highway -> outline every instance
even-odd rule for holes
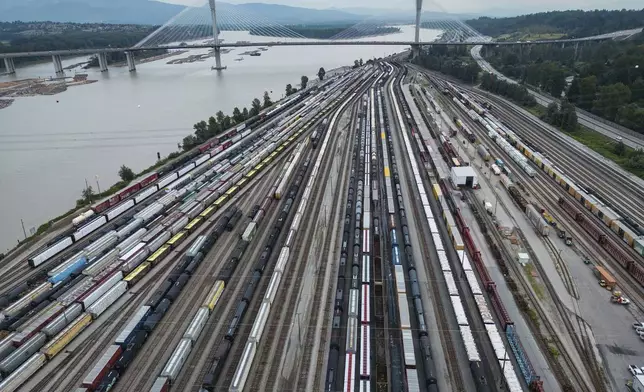
[[[566,267],[562,278],[545,258],[537,264],[540,277],[548,276],[546,295],[556,306],[553,314],[537,306],[545,331],[561,352],[561,365],[552,366],[549,349],[535,333],[516,302],[506,274],[497,272],[498,254],[486,247],[491,240],[482,227],[494,222],[479,217],[476,203],[463,201],[483,194],[454,187],[448,178],[452,159],[443,135],[418,81],[442,91],[445,81],[431,73],[421,76],[412,68],[387,59],[333,77],[285,99],[133,183],[117,197],[97,202],[91,215],[79,217],[52,241],[2,265],[0,285],[0,391],[69,391],[82,386],[91,391],[274,391],[297,390],[348,391],[398,390],[441,391],[564,391],[565,378],[575,380],[581,391],[605,382],[598,361],[607,354],[595,352],[593,332],[573,333],[584,322],[567,320],[570,310],[582,315],[587,300],[575,280],[584,278],[584,267]],[[619,289],[633,301],[626,316],[612,303],[621,327],[640,315],[643,300],[636,276],[620,267],[607,243],[629,256],[635,251],[621,246],[608,226],[596,229],[610,242],[599,242],[573,219],[560,199],[568,193],[542,170],[528,176],[496,143],[485,143],[496,157],[502,156],[529,199],[548,210],[574,239],[576,249],[611,271],[619,280]],[[628,190],[628,178],[588,156],[583,167],[575,168],[563,140],[539,137],[536,126],[508,104],[495,100],[498,116],[520,136],[551,155],[573,180],[582,180],[616,203],[639,203],[641,196]],[[441,116],[457,115],[481,142],[488,137],[481,117],[477,120],[447,95],[433,97],[445,107]],[[534,254],[548,254],[538,236],[524,235]],[[602,169],[615,182],[601,183],[591,176]],[[590,210],[583,212],[593,226],[599,226]],[[477,90],[469,90],[470,99],[481,99]],[[535,307],[542,300],[533,295],[528,301]],[[632,215],[638,219],[644,212],[632,207]],[[588,322],[595,329],[602,329],[595,318]],[[516,227],[531,227],[527,220]]]
[[[577,109],[579,123],[614,140],[621,140],[628,146],[636,149],[640,149],[644,148],[644,137],[640,134],[616,124],[609,122],[583,110]],[[488,62],[484,60],[481,54],[482,46],[478,45],[471,48],[471,55],[483,70],[495,74],[501,79],[511,83],[516,84],[517,82],[512,79],[506,77],[491,66]],[[538,104],[546,107],[555,99],[533,89],[528,88],[529,93],[534,96]],[[629,31],[629,34],[634,33]]]

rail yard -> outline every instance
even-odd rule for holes
[[[131,182],[127,188],[75,217],[71,226],[27,256],[4,259],[0,271],[0,391],[397,391],[610,391],[622,387],[630,364],[644,360],[642,332],[632,326],[644,320],[644,219],[642,183],[576,145],[507,102],[392,58],[347,71],[288,97],[165,166]],[[461,181],[453,169],[466,167],[474,174]],[[530,258],[528,274],[521,255]]]

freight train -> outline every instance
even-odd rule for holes
[[[441,211],[452,244],[456,250],[467,282],[477,305],[478,311],[504,373],[509,390],[516,391],[522,390],[516,374],[505,354],[506,350],[498,330],[489,310],[465,249],[473,256],[475,266],[484,285],[484,289],[489,293],[493,306],[502,322],[503,330],[510,341],[512,350],[520,363],[520,370],[529,385],[541,388],[541,383],[534,371],[514,331],[514,326],[497,294],[495,285],[491,280],[483,264],[480,253],[473,244],[469,231],[465,225],[460,212],[455,208],[449,188],[449,179],[441,179],[439,184],[433,183],[432,191]],[[478,356],[474,342],[466,331],[470,329],[458,293],[458,288],[452,284],[451,268],[444,252],[444,247],[429,205],[426,205],[425,211],[435,245],[438,251],[440,264],[454,307],[459,325],[465,344],[467,353],[470,358],[470,367],[475,380],[478,390],[489,390],[481,365],[481,361],[472,360]],[[428,202],[422,184],[422,179],[418,170],[412,148],[406,133],[402,133],[424,207]],[[424,145],[418,142],[418,148],[422,150]],[[404,111],[408,110],[402,99]]]

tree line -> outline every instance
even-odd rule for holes
[[[103,48],[106,47],[128,47],[133,46],[153,31],[151,27],[148,29],[133,31],[121,31],[93,32],[75,31],[65,32],[58,34],[49,34],[36,36],[15,38],[7,43],[0,42],[0,53],[10,53],[36,51],[48,51],[74,49]],[[48,57],[29,57],[25,58],[15,58],[16,65],[38,61]],[[3,62],[0,66],[4,67]]]
[[[482,34],[495,37],[506,34],[512,34],[519,31],[528,31],[534,33],[563,33],[565,38],[576,38],[597,35],[622,30],[642,27],[644,19],[644,9],[640,10],[604,10],[584,11],[578,10],[545,12],[506,18],[496,18],[484,17],[466,21],[468,25]]]
[[[413,60],[414,63],[429,69],[441,72],[459,79],[468,83],[475,83],[478,79],[478,75],[481,70],[477,63],[473,60],[466,46],[435,46],[423,51],[420,56]]]
[[[580,45],[577,49],[573,46],[545,45],[534,46],[527,50],[520,51],[507,47],[488,48],[486,59],[502,73],[519,81],[536,87],[555,97],[566,96],[569,102],[580,108],[644,134],[644,52],[642,48],[644,44],[644,34],[641,33],[631,39],[624,41],[606,41],[601,43]],[[567,78],[573,79],[568,83]]]

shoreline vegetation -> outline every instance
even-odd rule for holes
[[[256,97],[251,103],[250,109],[246,108],[240,110],[237,106],[232,110],[232,115],[226,115],[220,110],[206,121],[201,121],[193,125],[194,133],[187,136],[178,145],[180,150],[169,154],[152,165],[137,173],[124,165],[119,168],[119,175],[122,180],[114,184],[108,189],[98,194],[94,193],[93,187],[89,186],[81,191],[81,198],[77,200],[75,206],[64,213],[40,225],[35,233],[22,240],[18,240],[18,244],[4,253],[0,253],[0,261],[8,255],[38,240],[51,229],[60,229],[71,222],[72,215],[85,211],[97,201],[108,197],[127,187],[133,179],[145,175],[188,152],[204,142],[230,129],[235,125],[255,116],[263,109],[271,107],[274,103],[269,93],[265,90],[262,101]],[[308,76],[301,76],[300,89],[306,89],[309,81]],[[317,74],[320,81],[324,79],[327,72],[321,67]],[[297,91],[289,84],[287,88],[291,87],[291,94]],[[354,64],[361,63],[357,59]],[[329,73],[334,73],[332,69]]]

